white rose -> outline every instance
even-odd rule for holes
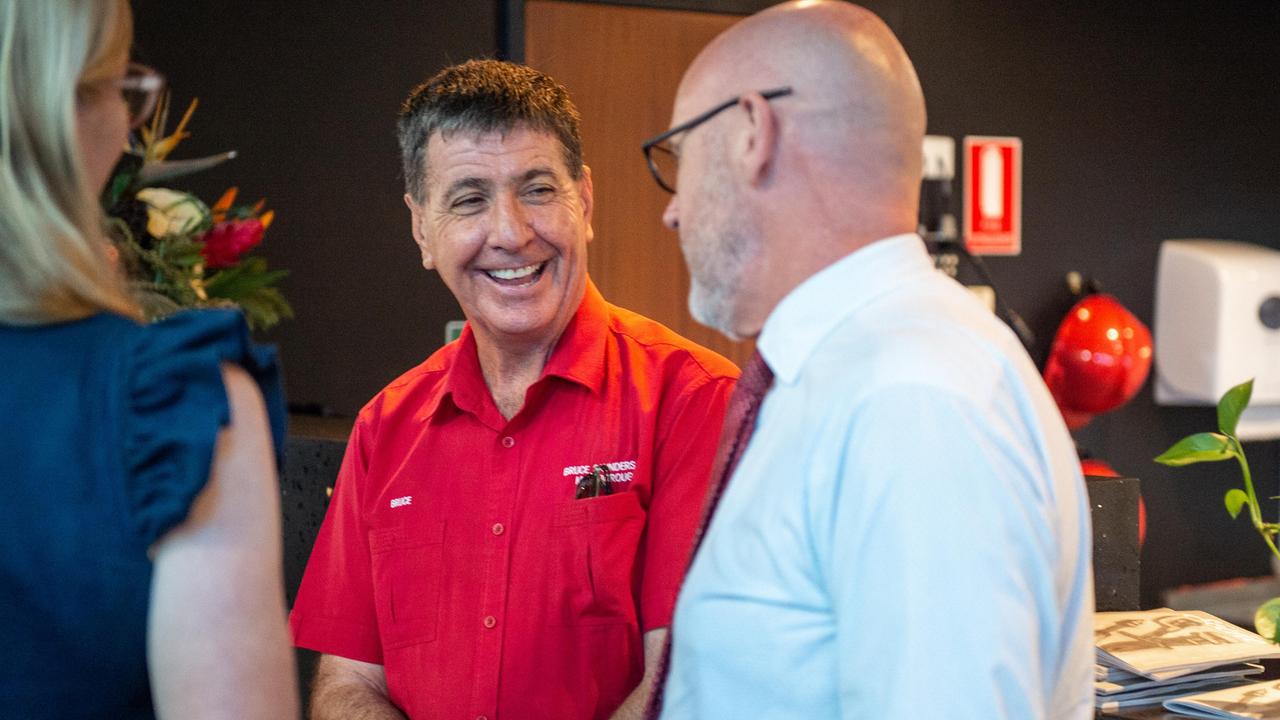
[[[157,239],[171,235],[187,235],[209,222],[210,212],[207,206],[195,196],[186,193],[163,188],[145,188],[136,194],[137,199],[146,204],[148,213],[148,232]]]

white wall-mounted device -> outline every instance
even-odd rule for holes
[[[1156,375],[1155,400],[1160,405],[1214,405],[1226,390],[1253,377],[1252,401],[1237,426],[1240,439],[1249,440],[1280,438],[1280,251],[1254,244],[1222,240],[1190,239],[1163,241],[1159,253],[1154,321]]]

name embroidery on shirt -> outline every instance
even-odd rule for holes
[[[629,482],[633,479],[636,466],[636,460],[625,460],[606,463],[601,463],[608,471],[605,477],[609,483],[622,483]],[[596,465],[576,465],[566,466],[563,470],[563,476],[571,479],[575,485],[583,476],[590,474]]]
[[[390,507],[394,509],[412,504],[412,496],[402,496],[390,500]]]

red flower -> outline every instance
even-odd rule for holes
[[[207,267],[213,269],[229,267],[236,264],[244,253],[260,243],[265,229],[263,222],[256,218],[224,221],[213,226],[202,238],[204,245],[202,251]]]

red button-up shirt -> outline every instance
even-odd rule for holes
[[[643,671],[642,633],[668,625],[703,503],[722,418],[737,370],[730,362],[645,318],[608,304],[591,284],[519,413],[508,422],[500,415],[481,373],[471,330],[387,387],[360,412],[290,620],[300,647],[385,666],[390,699],[413,718],[606,719],[638,683]],[[575,484],[596,465],[605,465],[613,494],[575,500]]]

